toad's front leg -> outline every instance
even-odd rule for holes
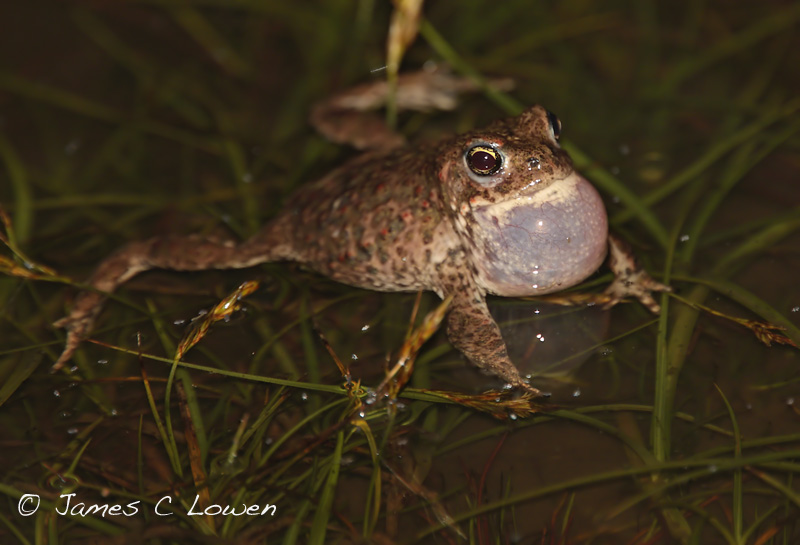
[[[489,311],[483,294],[476,291],[472,293],[460,293],[454,294],[447,321],[447,333],[452,344],[470,360],[483,370],[504,380],[513,387],[522,389],[536,395],[541,395],[540,391],[529,384],[521,377],[518,370],[510,360],[505,342],[502,337],[498,326]]]

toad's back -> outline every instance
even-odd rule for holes
[[[430,164],[428,155],[407,147],[385,153],[369,153],[355,159],[294,195],[279,216],[263,230],[261,236],[274,240],[278,230],[283,241],[282,257],[300,262],[338,281],[356,286],[385,291],[412,291],[435,288],[435,267],[461,246],[442,208],[442,201],[434,166]]]

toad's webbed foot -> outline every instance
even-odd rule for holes
[[[51,372],[58,371],[68,362],[82,341],[88,336],[106,297],[102,293],[92,292],[82,292],[75,301],[69,315],[60,319],[53,323],[53,327],[66,329],[66,338],[63,351],[52,367]]]
[[[627,297],[633,297],[637,299],[652,312],[656,314],[660,313],[660,306],[653,297],[651,292],[671,292],[672,288],[655,280],[643,269],[638,265],[628,244],[612,234],[609,238],[609,250],[608,265],[616,277],[604,292],[611,298],[604,307],[609,308],[615,305]]]
[[[348,89],[314,106],[309,120],[317,131],[333,142],[350,145],[360,150],[392,149],[401,146],[406,142],[403,136],[395,132],[385,123],[385,117],[374,112],[385,106],[390,97],[390,88],[386,78],[377,80]],[[394,102],[399,111],[412,111],[453,110],[457,107],[459,95],[480,91],[481,87],[471,79],[451,73],[446,67],[437,67],[399,74]],[[507,78],[490,80],[486,83],[497,89],[506,90],[513,88],[513,81]]]
[[[476,365],[486,372],[505,380],[510,386],[524,390],[538,396],[542,395],[540,391],[525,381],[509,358],[505,342],[495,321],[489,311],[484,298],[481,294],[469,295],[465,294],[456,296],[451,305],[447,321],[447,333],[452,344]]]

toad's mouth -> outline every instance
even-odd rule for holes
[[[475,233],[478,258],[479,278],[487,290],[500,295],[517,296],[548,293],[564,289],[581,281],[597,269],[605,257],[608,228],[605,208],[594,186],[575,172],[565,178],[543,187],[520,192],[503,201],[473,208],[473,213],[476,223]]]

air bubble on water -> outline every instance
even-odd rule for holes
[[[67,429],[67,434],[71,435],[75,435],[79,433],[79,429],[76,427],[71,428]]]
[[[81,143],[81,139],[71,139],[66,145],[63,152],[67,155],[71,155],[75,153],[80,147]]]
[[[684,234],[679,237],[679,241],[682,242],[686,242],[690,240],[690,236],[686,234]]]
[[[796,400],[795,397],[791,396],[786,399],[786,403],[788,406],[792,406],[794,405]]]
[[[800,312],[800,306],[795,306],[791,308],[791,312],[795,313]]]
[[[362,326],[361,331],[364,332],[368,331],[370,328],[370,324],[366,324]]]
[[[308,393],[306,392],[302,392],[300,395],[301,400],[303,401],[307,401],[308,399]]]
[[[228,456],[219,462],[218,467],[220,475],[233,475],[238,473],[243,470],[245,466],[244,461],[234,454],[233,456]]]
[[[53,391],[53,395],[58,398],[61,397],[61,392],[57,389]]]
[[[356,360],[358,360],[358,358],[357,354],[353,353],[351,355],[351,359],[355,361]]]
[[[576,398],[581,396],[582,392],[581,392],[580,388],[578,388],[574,390],[572,395]]]

